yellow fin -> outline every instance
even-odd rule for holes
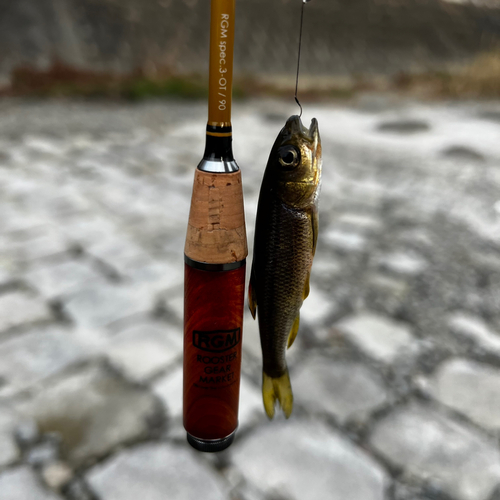
[[[287,348],[290,348],[294,342],[298,332],[300,319],[300,314],[298,314],[294,321],[292,328],[289,335],[288,340]]]
[[[309,271],[306,278],[305,285],[303,293],[303,300],[305,300],[308,296],[310,292],[310,271]]]
[[[248,302],[249,308],[253,318],[254,319],[256,318],[256,314],[257,304],[256,295],[254,289],[252,285],[252,280],[250,280],[249,288],[248,293]]]
[[[263,372],[263,382],[262,387],[264,407],[269,420],[273,418],[275,413],[275,404],[277,399],[287,419],[291,415],[293,407],[293,397],[288,370],[280,377],[274,379]]]

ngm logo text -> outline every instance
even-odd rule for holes
[[[241,341],[241,329],[239,328],[229,330],[203,331],[193,331],[193,343],[194,347],[210,352],[223,352],[236,346]]]

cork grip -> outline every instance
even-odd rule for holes
[[[242,187],[240,171],[226,174],[215,174],[196,170],[185,247],[185,254],[193,260],[211,264],[224,264],[242,261],[248,255],[246,236]]]

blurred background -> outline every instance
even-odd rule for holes
[[[301,329],[288,358],[295,401],[293,417],[267,421],[261,404],[261,356],[257,324],[245,313],[239,432],[231,449],[215,455],[198,454],[187,445],[181,420],[183,279],[183,250],[194,171],[203,153],[207,112],[209,0],[0,0],[0,500],[195,500],[500,500],[500,2],[496,0],[459,1],[421,0],[313,0],[306,4],[299,93],[304,109],[303,121],[318,118],[324,158],[319,240],[309,295],[301,311]],[[259,188],[270,149],[286,118],[298,111],[293,99],[301,2],[297,0],[238,0],[235,51],[234,152],[243,174],[250,264]]]

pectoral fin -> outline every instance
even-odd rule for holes
[[[312,211],[311,217],[312,229],[313,236],[312,249],[312,253],[314,257],[316,249],[317,244],[319,228],[318,216],[318,212],[316,207],[314,207]]]
[[[292,328],[289,334],[287,348],[290,348],[294,342],[298,332],[300,319],[300,315],[299,313],[294,321]]]
[[[253,268],[252,271],[249,285],[248,296],[248,300],[249,308],[253,318],[254,319],[256,318],[257,300],[255,289],[253,285]]]

